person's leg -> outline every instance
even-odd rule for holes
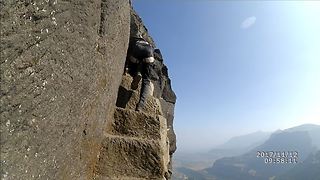
[[[140,64],[137,64],[136,74],[134,75],[133,80],[131,84],[131,89],[136,90],[138,87],[140,81],[142,77],[142,72],[141,74],[142,67],[142,63],[138,63]]]
[[[141,111],[145,105],[146,101],[149,96],[152,96],[153,92],[153,85],[151,81],[152,80],[147,79],[143,79],[142,84],[142,86],[140,94],[140,98],[136,108],[136,111]]]
[[[154,62],[153,52],[153,48],[145,41],[139,41],[135,43],[135,46],[133,46],[133,53],[136,58],[139,62],[138,63],[137,71],[137,75],[135,76],[131,85],[131,89],[135,89],[134,90],[138,88],[139,81],[141,80],[141,76],[144,79],[149,79],[146,71],[147,71],[147,65]]]

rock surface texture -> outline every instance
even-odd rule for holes
[[[139,98],[139,90],[130,90],[131,76],[123,73],[127,52],[130,34],[141,32],[146,39],[155,47],[154,43],[149,35],[141,20],[132,9],[129,0],[75,0],[71,1],[57,0],[28,0],[22,1],[14,0],[8,1],[0,0],[1,34],[0,48],[1,52],[0,68],[1,72],[0,105],[1,133],[1,179],[121,179],[164,179],[170,176],[170,158],[175,150],[175,135],[172,127],[174,104],[176,99],[170,85],[167,69],[162,60],[160,51],[157,58],[160,79],[154,82],[155,86],[155,91],[153,96],[149,98],[146,107],[140,112],[133,111]]]

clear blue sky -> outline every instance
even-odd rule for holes
[[[247,1],[230,1],[226,2],[202,0],[198,1],[176,1],[134,0],[133,5],[141,17],[162,53],[168,66],[173,88],[178,96],[175,113],[175,129],[178,140],[178,151],[185,151],[208,148],[220,143],[233,136],[252,132],[260,130],[269,131],[286,128],[305,123],[311,123],[320,124],[320,2],[286,1],[267,1],[263,2]]]

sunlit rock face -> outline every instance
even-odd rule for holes
[[[144,110],[138,113],[133,109],[139,97],[139,90],[131,90],[126,84],[130,83],[132,77],[127,74],[123,75],[130,34],[139,30],[156,47],[140,19],[132,9],[129,0],[91,0],[87,1],[79,0],[71,1],[49,0],[31,0],[29,1],[0,1],[1,31],[1,40],[0,44],[1,52],[0,66],[1,84],[0,90],[1,148],[1,179],[114,179],[137,178],[143,179],[154,178],[162,179],[170,176],[170,158],[175,149],[175,137],[172,125],[175,95],[171,89],[167,69],[162,60],[160,52],[158,59],[159,75],[163,78],[155,83],[154,95],[150,97]]]
[[[155,61],[153,67],[159,78],[152,81],[154,88],[153,94],[148,98],[144,107],[141,112],[135,111],[140,96],[141,82],[139,83],[139,87],[135,90],[130,87],[134,77],[128,73],[123,74],[121,84],[119,88],[114,117],[107,126],[104,140],[103,141],[98,163],[96,177],[98,179],[170,179],[171,175],[171,161],[172,155],[176,149],[176,140],[173,128],[174,106],[176,99],[176,95],[172,90],[167,68],[163,63],[163,59],[160,50],[155,50]],[[131,35],[141,34],[155,49],[156,47],[155,43],[149,35],[139,16],[132,9],[131,14]]]

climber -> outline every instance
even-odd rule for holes
[[[136,111],[141,111],[145,104],[147,97],[151,96],[153,92],[153,85],[150,78],[149,73],[152,66],[151,66],[154,61],[153,48],[140,34],[138,37],[134,37],[130,38],[129,46],[128,51],[128,57],[131,64],[135,65],[135,72],[133,72],[133,76],[134,76],[133,80],[131,84],[131,88],[135,90],[136,89],[138,88],[139,83],[142,77],[142,84],[140,94],[140,98],[138,103],[136,107]],[[126,70],[127,72],[127,67]]]

